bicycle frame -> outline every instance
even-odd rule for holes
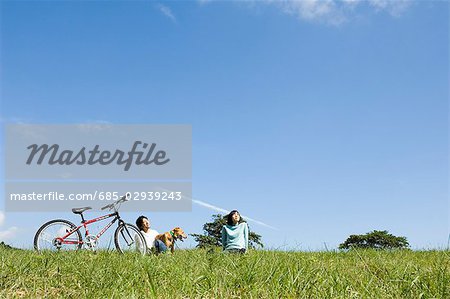
[[[87,227],[90,224],[107,219],[108,218],[114,217],[114,219],[109,222],[95,237],[100,238],[118,219],[120,224],[121,220],[118,211],[113,213],[102,216],[89,220],[82,221],[80,225],[67,233],[67,234],[61,237],[55,238],[63,244],[82,244],[84,243],[83,239],[80,243],[80,241],[76,241],[66,240],[64,240],[82,227],[84,227],[85,231],[85,237],[89,235],[89,231]]]

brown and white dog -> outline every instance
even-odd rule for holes
[[[188,237],[180,227],[177,227],[172,230],[156,236],[156,239],[160,240],[168,247],[166,248],[170,248],[173,254],[174,250],[175,241],[178,240],[182,241]]]

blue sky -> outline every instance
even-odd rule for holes
[[[250,222],[250,227],[263,236],[263,240],[269,248],[312,250],[334,248],[349,235],[382,228],[407,237],[413,248],[441,248],[447,245],[449,234],[448,174],[449,2],[370,1],[252,1],[244,2],[194,1],[190,2],[108,1],[1,1],[1,110],[2,126],[6,123],[78,123],[103,122],[127,124],[191,124],[193,131],[193,197],[226,210],[237,209],[243,214],[277,228],[273,229]],[[61,217],[77,221],[75,215],[60,213],[8,213],[0,212],[0,239],[20,247],[30,247],[35,230],[46,220]],[[157,230],[165,231],[179,224],[189,233],[198,232],[214,211],[195,204],[191,213],[146,213]],[[138,214],[129,213],[124,217],[131,222]],[[0,211],[4,211],[4,202],[0,202]]]

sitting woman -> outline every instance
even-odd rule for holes
[[[143,216],[141,216],[137,218],[136,222],[136,226],[138,227],[145,239],[149,252],[154,251],[157,253],[165,252],[167,249],[166,245],[160,240],[155,239],[158,234],[159,234],[156,230],[150,229],[150,222],[147,217]]]
[[[227,224],[222,227],[222,246],[224,251],[233,252],[245,253],[248,248],[248,228],[247,223],[242,220],[238,211],[234,210],[228,214],[227,219]]]

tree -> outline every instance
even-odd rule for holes
[[[208,222],[203,225],[203,234],[190,234],[198,243],[196,247],[201,248],[220,247],[222,246],[221,237],[221,232],[222,228],[226,223],[227,215],[223,216],[219,214],[213,214],[212,217],[212,222]],[[256,233],[251,231],[249,226],[249,247],[251,248],[264,247],[260,235]]]
[[[15,249],[15,248],[7,244],[2,241],[1,243],[0,241],[0,249],[9,249],[7,250],[11,249]]]
[[[409,244],[406,237],[398,237],[388,233],[388,231],[380,231],[374,230],[374,231],[367,233],[364,235],[350,235],[345,242],[339,245],[339,249],[363,248],[386,249],[401,249],[408,248]]]

